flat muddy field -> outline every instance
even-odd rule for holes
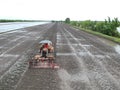
[[[120,46],[112,42],[87,33],[73,28],[68,25],[60,23],[50,23],[48,24],[35,26],[22,29],[18,31],[14,31],[5,33],[4,34],[0,34],[0,90],[120,90],[120,57],[119,48]],[[39,47],[38,42],[45,39],[48,39],[52,41],[55,48],[55,54],[56,58],[55,62],[60,65],[60,69],[28,69],[28,62],[32,56],[33,57],[37,52],[38,54]]]

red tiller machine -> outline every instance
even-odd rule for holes
[[[52,42],[48,40],[41,40],[43,41],[39,42],[40,48],[39,54],[36,54],[29,62],[29,68],[47,68],[56,69],[60,68],[58,64],[55,63],[54,51],[54,47],[52,46]]]

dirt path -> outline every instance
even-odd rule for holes
[[[14,90],[12,89],[19,90],[120,90],[120,54],[119,54],[114,50],[116,49],[105,42],[102,39],[92,35],[86,33],[82,31],[79,31],[69,26],[64,24],[57,23],[55,24],[51,24],[38,26],[36,27],[26,28],[25,30],[21,30],[21,32],[16,32],[0,35],[0,40],[2,40],[2,43],[0,43],[1,48],[0,63],[8,64],[8,66],[6,65],[0,65],[2,68],[0,72],[1,73],[0,82],[0,90]],[[47,69],[27,69],[27,65],[26,63],[28,59],[36,53],[38,53],[38,42],[43,39],[47,39],[51,40],[54,44],[56,53],[56,61],[60,66],[61,68],[57,70]],[[13,46],[12,42],[14,42],[16,46]],[[4,63],[3,59],[5,59]],[[11,47],[12,45],[12,48],[8,48]]]
[[[120,88],[120,57],[118,53],[116,53],[115,49],[107,44],[102,42],[98,37],[91,35],[81,31],[76,30],[65,25],[62,25],[62,27],[57,34],[57,39],[58,37],[57,44],[57,59],[63,68],[58,71],[58,73],[59,75],[62,80],[61,82],[61,86],[62,90],[119,90]]]

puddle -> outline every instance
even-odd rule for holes
[[[120,45],[118,45],[114,46],[114,47],[116,51],[116,52],[120,54]]]
[[[113,42],[105,39],[99,38],[99,40],[108,45],[114,48],[117,53],[120,54],[120,45]]]

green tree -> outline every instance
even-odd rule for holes
[[[64,22],[69,24],[70,22],[70,18],[66,18],[65,20],[66,21]]]
[[[90,30],[96,31],[110,36],[120,37],[120,33],[117,31],[117,27],[119,27],[120,26],[120,22],[119,22],[118,18],[111,19],[109,16],[106,20],[105,18],[105,21],[93,21],[89,20],[81,21],[71,21],[70,24],[76,26]],[[67,23],[69,20],[67,21],[67,17],[66,20]]]

